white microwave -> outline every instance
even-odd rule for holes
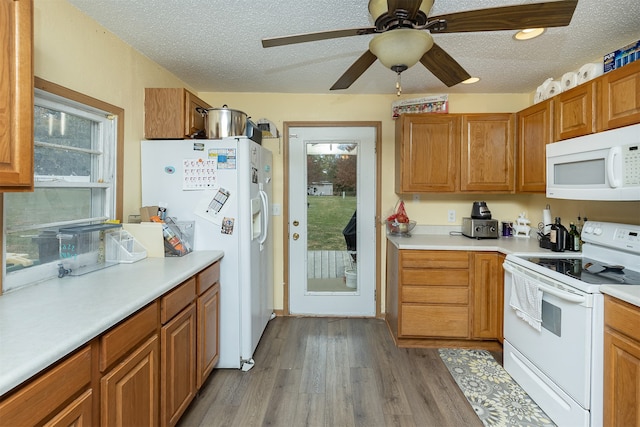
[[[625,127],[548,144],[546,148],[546,195],[550,198],[584,200],[640,201],[640,124]]]

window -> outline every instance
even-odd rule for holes
[[[99,223],[107,219],[116,217],[116,189],[118,138],[118,115],[90,105],[36,88],[34,106],[34,163],[35,187],[33,193],[8,193],[4,195],[5,263],[4,291],[58,275],[59,243],[57,235],[60,228],[81,224]]]

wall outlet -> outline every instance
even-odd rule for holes
[[[272,203],[272,216],[280,216],[281,214],[281,205],[279,204],[274,203],[273,205]]]
[[[448,222],[455,222],[456,220],[456,214],[455,210],[448,210]]]

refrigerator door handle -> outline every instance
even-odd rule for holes
[[[264,248],[263,244],[267,241],[268,233],[269,217],[270,213],[268,209],[269,204],[268,197],[267,193],[261,190],[260,189],[259,193],[262,203],[263,216],[262,214],[263,221],[262,234],[259,239],[260,248],[261,252]]]

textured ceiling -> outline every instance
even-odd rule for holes
[[[375,94],[395,94],[395,74],[376,61],[348,90],[330,92],[329,88],[367,48],[372,35],[367,35],[263,49],[261,38],[372,25],[365,0],[235,0],[68,0],[74,5],[140,52],[167,69],[198,91]],[[432,75],[419,63],[402,74],[403,93],[521,93],[533,91],[548,77],[559,79],[565,72],[578,70],[584,63],[601,61],[604,54],[640,39],[640,0],[580,0],[569,27],[550,29],[539,38],[523,42],[516,42],[511,31],[446,34],[434,34],[434,40],[465,68],[470,74],[482,78],[479,83],[448,88]],[[539,2],[543,0],[436,0],[431,15],[476,9]]]

